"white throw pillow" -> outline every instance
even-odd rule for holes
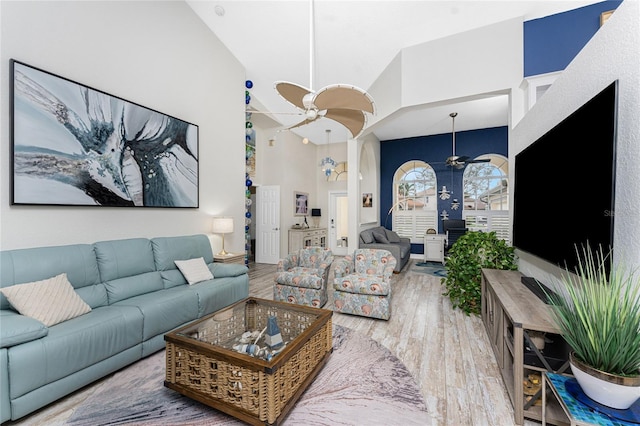
[[[91,307],[82,300],[68,280],[65,272],[55,277],[44,280],[10,286],[0,289],[11,304],[20,314],[36,319],[47,326],[51,326],[87,313],[91,311]]]
[[[174,262],[190,285],[203,281],[213,279],[213,275],[207,266],[203,258],[203,257],[186,260],[177,260]]]

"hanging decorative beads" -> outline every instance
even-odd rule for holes
[[[255,160],[256,134],[251,120],[252,116],[252,112],[246,111],[245,114],[245,159],[246,163],[245,176],[245,243],[245,255],[244,262],[247,267],[249,263],[249,254],[251,250],[251,237],[250,233],[251,215],[251,192],[250,188],[253,183],[251,179],[255,174]],[[249,105],[251,101],[251,95],[249,90],[254,86],[252,80],[245,80],[245,104]]]

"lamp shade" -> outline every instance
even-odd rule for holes
[[[311,216],[314,217],[320,217],[321,215],[321,209],[319,208],[312,208],[311,211]]]
[[[229,217],[214,217],[213,219],[212,232],[222,234],[229,233],[233,232],[234,225],[233,218]]]

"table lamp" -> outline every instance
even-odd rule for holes
[[[222,234],[222,250],[217,254],[224,256],[228,255],[229,253],[225,251],[224,246],[224,234],[233,232],[233,228],[234,226],[233,222],[233,218],[229,217],[214,217],[213,219],[212,232],[215,233]]]
[[[319,208],[312,208],[311,211],[311,215],[313,219],[314,223],[314,227],[317,228],[319,227],[319,222],[321,215],[321,209]]]

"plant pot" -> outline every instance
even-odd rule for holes
[[[640,376],[628,377],[615,375],[604,372],[591,367],[577,359],[572,351],[570,354],[570,365],[574,376],[585,394],[593,400],[603,405],[616,409],[628,409],[634,402],[640,398]]]

